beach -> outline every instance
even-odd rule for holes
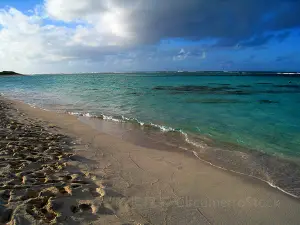
[[[300,0],[251,1],[233,1],[165,0],[161,1],[119,0],[1,0],[0,5],[0,225],[63,224],[80,225],[228,225],[300,225],[300,44]]]
[[[65,114],[60,114],[31,107],[21,102],[8,100],[1,96],[1,168],[2,172],[1,181],[1,223],[20,224],[45,224],[49,223],[58,224],[298,224],[300,217],[298,210],[300,205],[298,200],[258,180],[221,170],[197,159],[190,152],[166,151],[142,147],[112,136],[102,133],[79,121],[76,116]]]

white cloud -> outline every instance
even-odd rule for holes
[[[83,35],[89,39],[93,38],[94,40],[92,45],[103,45],[103,41],[109,41],[108,45],[124,45],[134,41],[134,34],[131,30],[130,26],[132,22],[129,17],[136,7],[130,9],[125,7],[121,4],[117,4],[118,1],[105,0],[101,1],[89,0],[81,1],[83,0],[45,0],[45,8],[49,16],[54,19],[68,22],[83,23],[85,27],[80,26],[76,31],[77,33],[77,37]],[[138,0],[136,5],[137,7],[140,0]],[[100,36],[100,40],[96,39]]]
[[[43,25],[43,19],[35,13],[27,15],[13,8],[8,8],[10,9],[0,11],[0,25],[2,28],[0,31],[0,67],[6,69],[13,69],[15,68],[24,71],[34,63],[49,62],[55,62],[69,58],[63,54],[60,48],[62,47],[62,43],[68,39],[69,31],[67,27],[59,27],[48,25]]]
[[[0,10],[0,70],[17,70],[25,73],[40,72],[57,69],[56,72],[60,71],[60,68],[71,61],[90,60],[90,58],[100,57],[101,54],[108,54],[118,47],[119,48],[126,44],[126,41],[120,42],[121,38],[110,35],[102,30],[99,32],[98,28],[87,25],[76,25],[75,27],[64,25],[54,25],[57,23],[47,23],[47,17],[42,16],[37,10],[33,10],[28,15],[13,8],[9,8]],[[56,64],[51,68],[50,64]]]
[[[173,58],[174,61],[179,61],[184,60],[189,57],[190,53],[189,51],[186,51],[182,48],[177,55],[176,54]]]
[[[85,66],[84,62],[89,61],[105,60],[105,55],[109,55],[124,51],[129,48],[135,46],[135,41],[127,28],[125,17],[126,12],[122,8],[112,6],[109,2],[98,4],[98,1],[58,0],[46,0],[44,7],[38,6],[26,14],[14,8],[0,9],[0,70],[16,70],[27,73],[51,70],[61,71],[59,70],[66,65],[78,65],[81,60]],[[124,61],[126,65],[126,67],[131,60]],[[104,11],[99,14],[99,10]],[[51,67],[51,63],[56,65]]]
[[[64,21],[69,22],[76,20],[85,20],[87,19],[95,13],[99,12],[99,10],[103,10],[104,8],[102,6],[104,1],[99,1],[87,0],[83,1],[79,0],[46,0],[45,3],[45,8],[50,17],[55,18],[55,19]]]

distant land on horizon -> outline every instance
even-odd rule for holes
[[[18,73],[17,73],[13,71],[2,71],[1,73],[0,71],[0,76],[4,76],[17,75],[23,75]]]

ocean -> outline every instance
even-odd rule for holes
[[[300,197],[300,93],[300,77],[285,74],[271,73],[246,72],[236,73],[224,72],[180,73],[176,72],[160,73],[97,74],[62,74],[1,77],[0,93],[9,98],[20,100],[33,106],[62,113],[77,115],[79,119],[97,129],[143,146],[172,150],[186,151],[198,158],[219,168],[257,178],[295,197]]]

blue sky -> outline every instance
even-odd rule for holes
[[[35,6],[39,4],[43,4],[43,1],[41,0],[25,0],[27,1],[21,0],[1,0],[0,3],[0,7],[3,8],[6,6],[10,7],[14,7],[22,11],[25,11],[32,10]]]
[[[257,0],[229,0],[225,1],[215,0],[210,1],[192,0],[167,0],[163,1],[149,0],[129,0],[125,1],[113,0],[26,0],[0,0],[0,70],[14,70],[25,73],[91,72],[150,70],[267,70],[300,71],[300,1],[288,0],[261,1]]]

